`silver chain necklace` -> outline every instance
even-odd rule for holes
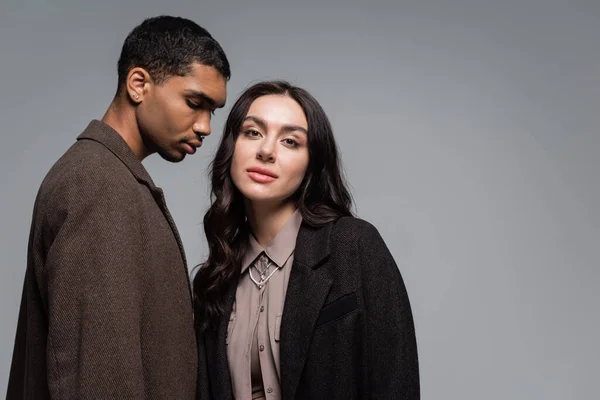
[[[267,265],[265,269],[261,271],[257,266],[258,262],[254,262],[251,267],[249,271],[249,275],[251,279],[257,286],[260,290],[264,286],[265,286],[268,281],[274,274],[278,270],[275,268],[269,273],[271,266],[275,265],[267,256]],[[254,268],[259,275],[259,279],[258,280],[254,277],[252,272]]]

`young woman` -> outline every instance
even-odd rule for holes
[[[212,204],[203,221],[209,246],[209,257],[195,276],[194,287],[200,360],[199,399],[419,399],[419,380],[416,339],[409,299],[398,268],[378,231],[370,224],[351,215],[351,198],[343,179],[331,126],[321,106],[307,91],[284,82],[261,82],[246,90],[233,106],[212,166]]]

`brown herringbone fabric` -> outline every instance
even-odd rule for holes
[[[29,243],[27,267],[7,396],[8,399],[193,399],[195,394],[197,359],[191,298],[185,258],[178,233],[164,201],[162,191],[154,185],[147,172],[121,137],[107,125],[93,120],[77,141],[54,165],[42,183],[35,202]]]

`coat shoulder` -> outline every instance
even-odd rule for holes
[[[71,146],[54,164],[46,175],[40,186],[40,196],[48,201],[64,201],[63,196],[76,197],[83,200],[87,198],[92,199],[99,193],[116,193],[126,191],[133,187],[137,182],[124,164],[111,152],[102,145],[91,141],[78,141]]]
[[[50,223],[54,224],[64,220],[66,215],[84,213],[95,205],[101,204],[108,204],[110,209],[116,207],[120,204],[129,204],[130,210],[139,198],[139,186],[135,178],[124,164],[111,152],[102,145],[91,141],[78,141],[71,146],[56,162],[46,175],[39,188],[34,213],[38,218],[46,215]]]
[[[371,223],[365,220],[352,216],[346,216],[337,220],[332,229],[332,235],[336,238],[356,242],[362,242],[374,240],[381,237],[376,227]]]
[[[113,153],[100,143],[85,140],[74,143],[56,162],[49,171],[44,181],[44,184],[57,184],[74,181],[81,185],[96,185],[100,183],[107,183],[112,184],[123,183],[127,183],[128,179],[123,179],[132,175],[127,173],[127,167]]]
[[[386,260],[395,263],[386,243],[378,229],[371,223],[365,220],[354,217],[343,217],[338,220],[332,230],[332,237],[331,241],[336,245],[340,245],[345,248],[353,248],[357,250],[359,254],[374,258],[381,259],[378,261]]]

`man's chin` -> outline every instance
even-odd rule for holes
[[[186,153],[175,151],[159,151],[158,154],[165,160],[173,163],[177,163],[183,161],[186,155]]]

